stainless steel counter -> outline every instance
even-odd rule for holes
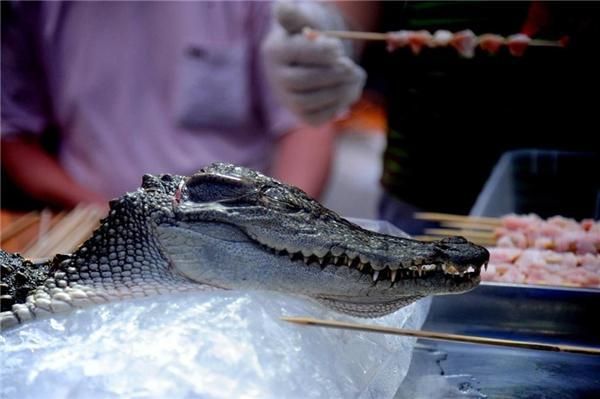
[[[574,398],[600,398],[600,357],[596,356],[496,347],[480,345],[437,342],[420,340],[415,349],[409,372],[395,398],[547,398],[551,399]],[[600,290],[561,288],[483,283],[477,288],[467,294],[435,297],[423,329],[428,330],[498,338],[600,347]]]

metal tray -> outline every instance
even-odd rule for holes
[[[594,356],[486,346],[482,345],[449,343],[420,340],[416,346],[409,371],[398,392],[396,398],[595,398],[600,398],[600,357]],[[467,294],[435,297],[423,329],[444,332],[528,341],[590,346],[600,348],[600,289],[586,289],[490,283],[484,283]]]

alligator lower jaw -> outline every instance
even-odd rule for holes
[[[468,277],[464,276],[458,278],[445,276],[441,272],[426,278],[405,279],[386,286],[384,282],[374,283],[372,296],[363,297],[351,296],[321,296],[314,298],[330,308],[342,313],[357,317],[368,318],[376,318],[390,314],[401,308],[429,295],[442,295],[463,293],[476,287],[480,283],[479,275]]]
[[[315,299],[330,308],[342,313],[357,317],[370,318],[375,318],[384,316],[392,313],[403,307],[408,305],[424,297],[423,295],[414,295],[412,296],[407,296],[385,301],[384,300],[372,302],[361,302],[353,301],[352,298],[335,298],[321,297]]]

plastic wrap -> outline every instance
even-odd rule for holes
[[[0,344],[2,363],[0,370],[1,392],[3,398],[326,398],[392,398],[407,373],[415,340],[411,338],[295,325],[280,320],[280,316],[303,316],[374,323],[417,329],[423,324],[429,308],[430,299],[424,299],[383,318],[367,320],[340,315],[309,299],[268,292],[211,291],[173,295],[166,295],[96,306],[66,314],[34,321],[2,333]],[[390,229],[389,225],[377,222],[379,229]]]

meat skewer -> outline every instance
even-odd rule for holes
[[[452,46],[463,56],[469,58],[473,56],[477,46],[492,54],[497,53],[502,46],[507,46],[512,55],[520,57],[529,46],[546,47],[566,47],[566,40],[555,41],[532,39],[523,34],[517,34],[506,37],[489,33],[477,36],[470,29],[454,33],[446,30],[437,30],[433,35],[426,30],[414,31],[403,30],[395,32],[384,33],[353,31],[321,31],[305,28],[303,32],[310,39],[315,39],[320,35],[342,39],[386,41],[388,45],[388,50],[393,51],[398,48],[409,46],[414,54],[419,54],[424,47],[441,47]]]

